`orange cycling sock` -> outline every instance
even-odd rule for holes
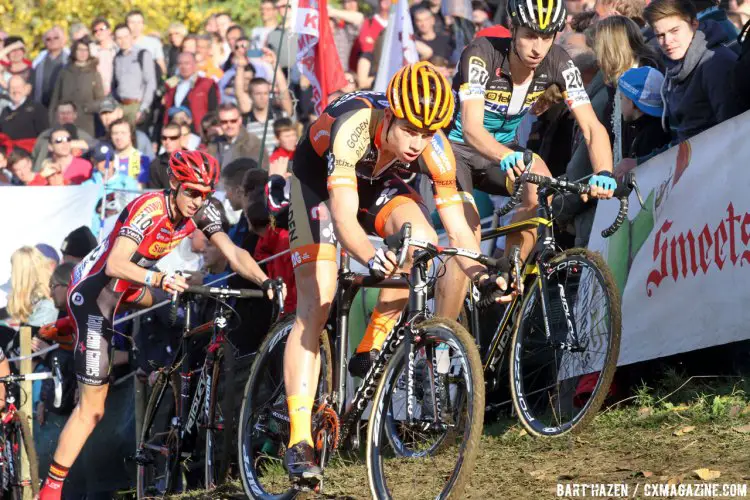
[[[387,313],[382,313],[376,308],[373,312],[363,338],[356,349],[356,353],[366,353],[372,350],[380,350],[386,338],[397,322],[400,315],[401,311],[391,311]]]
[[[290,434],[289,447],[304,441],[313,446],[311,428],[311,417],[314,400],[314,397],[306,395],[294,395],[287,397],[287,401],[290,421]]]
[[[48,475],[39,494],[39,500],[60,500],[64,481],[67,476],[69,471],[69,467],[62,466],[53,460],[50,466]]]

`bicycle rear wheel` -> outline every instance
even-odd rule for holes
[[[418,324],[413,340],[413,357],[410,340],[405,340],[388,363],[374,398],[368,427],[366,459],[372,497],[380,499],[406,495],[418,490],[421,498],[460,498],[473,469],[481,437],[484,413],[484,385],[481,362],[474,340],[459,323],[442,318],[434,318]],[[408,373],[410,365],[414,368],[414,377],[410,386]]]
[[[24,495],[24,489],[28,489],[33,497],[39,493],[40,485],[38,470],[38,461],[27,417],[21,412],[17,412],[14,420],[11,424],[10,436],[6,442],[9,447],[10,456],[9,465],[9,481],[10,497],[14,500],[21,500]],[[24,480],[22,472],[22,450],[25,451],[27,463],[29,467],[29,480]]]
[[[136,454],[137,472],[136,494],[138,499],[161,497],[173,493],[183,492],[186,488],[186,478],[180,464],[181,451],[178,430],[173,424],[179,394],[175,392],[174,386],[167,372],[160,372],[153,387],[145,413],[141,440]]]
[[[621,329],[620,297],[610,270],[600,255],[585,249],[570,249],[551,259],[547,276],[547,296],[543,297],[540,277],[535,280],[524,299],[511,342],[510,372],[512,401],[521,423],[530,434],[537,436],[558,436],[581,429],[594,417],[607,395],[616,367],[619,352]],[[547,337],[542,308],[542,300],[548,300],[550,333]]]
[[[286,342],[295,321],[295,315],[290,315],[273,326],[256,354],[245,389],[238,425],[238,457],[244,491],[248,497],[256,499],[288,499],[296,497],[298,491],[292,488],[283,465],[283,458],[289,439],[289,421],[283,373],[283,361]],[[323,331],[320,338],[321,369],[313,414],[315,422],[315,410],[319,408],[321,397],[330,393],[332,385],[331,355],[327,332]]]

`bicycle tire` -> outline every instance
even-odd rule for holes
[[[276,493],[270,493],[260,481],[256,463],[261,457],[256,457],[256,447],[259,443],[253,442],[252,433],[248,432],[248,422],[255,405],[255,393],[265,390],[258,386],[263,382],[264,368],[275,360],[271,357],[281,355],[276,361],[283,360],[283,350],[286,340],[296,319],[296,315],[289,315],[272,326],[256,354],[244,391],[238,426],[238,460],[244,492],[250,498],[266,500],[287,500],[296,497],[299,491],[290,486],[284,470],[284,486],[279,486],[283,491]],[[321,374],[318,385],[318,395],[330,393],[332,388],[332,356],[327,331],[323,330],[320,337],[321,351]],[[271,391],[274,396],[270,399],[281,401],[283,396],[283,405],[277,411],[282,417],[286,410],[286,398],[283,392],[283,373],[282,371],[281,394],[278,387]],[[278,432],[283,441],[277,451],[279,458],[283,457],[282,451],[288,445],[288,428],[286,433]],[[262,454],[267,442],[257,451]],[[257,429],[258,423],[251,427]]]
[[[150,449],[148,453],[143,452],[145,443],[149,441],[150,433],[153,426],[163,424],[170,425],[170,419],[175,416],[175,410],[179,396],[175,391],[174,385],[170,383],[171,375],[161,372],[154,383],[144,415],[144,421],[141,438],[139,444],[138,454],[150,455]],[[186,480],[179,467],[179,448],[172,450],[167,447],[167,459],[164,465],[163,487],[157,489],[157,494],[164,495],[175,492],[175,479],[182,479],[183,489],[186,484]],[[136,494],[138,499],[154,498],[154,494],[150,490],[157,485],[150,484],[155,480],[151,477],[151,464],[147,463],[148,455],[136,459],[137,465]],[[168,416],[165,421],[156,420],[164,416]],[[163,407],[161,403],[165,402],[172,406]],[[175,461],[172,455],[178,455]]]
[[[217,458],[220,454],[217,450],[217,441],[216,436],[219,424],[216,420],[217,416],[216,413],[221,411],[218,395],[219,378],[221,373],[222,362],[224,358],[220,348],[214,361],[212,377],[212,384],[210,397],[213,399],[209,412],[206,424],[204,438],[205,443],[204,460],[204,489],[210,490],[221,484],[223,478],[218,477],[222,468],[218,466]],[[223,418],[223,412],[219,417]]]
[[[521,423],[529,434],[539,437],[558,437],[570,433],[580,432],[596,415],[607,395],[615,372],[619,353],[621,334],[621,306],[619,293],[610,269],[600,254],[583,248],[573,248],[560,253],[551,259],[549,276],[561,269],[567,260],[572,267],[575,274],[575,263],[583,263],[582,267],[588,267],[605,292],[609,314],[609,339],[604,361],[595,386],[581,410],[569,421],[554,425],[547,425],[541,417],[543,412],[532,415],[530,409],[534,400],[530,397],[542,392],[551,386],[526,391],[523,377],[522,354],[529,352],[524,349],[524,339],[533,327],[533,321],[539,318],[539,312],[535,318],[529,307],[534,307],[533,300],[538,304],[536,297],[540,292],[539,277],[534,280],[522,302],[518,319],[510,342],[511,348],[509,368],[512,403]],[[557,397],[547,398],[547,402],[553,401],[552,414],[562,415],[561,397],[558,392]],[[560,387],[560,368],[555,366],[555,385]],[[564,385],[571,387],[578,382],[571,377],[565,379]],[[575,305],[569,307],[572,315],[575,311]],[[577,291],[581,278],[575,286]],[[556,354],[553,361],[559,360]],[[537,401],[544,401],[541,397]]]
[[[463,428],[456,465],[436,498],[461,498],[472,473],[478,452],[482,433],[485,404],[485,391],[482,366],[476,344],[473,338],[458,322],[444,318],[433,318],[416,325],[422,339],[442,339],[441,342],[448,343],[460,353],[467,381],[465,393],[469,401],[461,406],[459,416],[465,422],[456,424],[456,428]],[[387,364],[375,395],[368,425],[366,455],[367,472],[372,497],[378,499],[391,498],[384,469],[385,459],[382,444],[385,438],[388,443],[392,436],[388,426],[388,413],[401,371],[401,365],[405,362],[409,352],[409,342],[405,340]],[[431,452],[413,456],[419,460],[430,460],[439,450],[444,449],[449,443],[439,442]],[[413,474],[414,480],[420,482],[420,488],[424,486],[424,475]],[[444,440],[451,434],[448,429],[440,439]],[[431,475],[441,477],[445,474],[435,473],[434,467]],[[398,458],[399,453],[394,453]]]

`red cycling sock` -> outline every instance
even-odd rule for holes
[[[53,460],[51,464],[47,479],[45,481],[39,494],[39,500],[60,500],[64,481],[67,476],[69,471],[69,467],[62,466]]]

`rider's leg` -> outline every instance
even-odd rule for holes
[[[378,214],[378,218],[375,225],[378,233],[384,236],[392,235],[400,231],[404,223],[410,222],[412,227],[412,238],[429,241],[433,243],[437,243],[437,236],[427,219],[423,207],[412,198],[408,196],[397,196],[389,201]],[[409,293],[408,289],[382,289],[364,336],[356,350],[357,354],[365,354],[380,350],[388,333],[392,330],[405,306]],[[408,270],[413,251],[410,249],[404,268]]]
[[[91,433],[103,416],[108,388],[111,361],[109,356],[112,333],[111,319],[116,305],[120,297],[106,289],[102,292],[93,281],[84,280],[71,286],[68,297],[68,309],[76,327],[76,345],[74,353],[75,370],[79,385],[79,401],[61,433],[48,476],[40,493],[40,500],[57,500],[61,499],[62,485],[69,469],[75,461]]]
[[[335,260],[317,260],[299,265],[295,270],[296,286],[305,292],[298,294],[297,315],[286,345],[284,356],[284,379],[290,418],[290,447],[304,441],[312,446],[311,417],[320,368],[319,343],[320,335],[324,327],[336,289],[337,266]]]
[[[467,292],[469,280],[465,273],[460,267],[457,258],[447,260],[444,274],[438,280],[436,290],[436,315],[442,317],[456,319],[460,313],[463,305],[463,300]],[[463,204],[465,216],[470,228],[474,231],[477,241],[480,242],[481,232],[480,218],[476,207],[473,203],[466,201]]]

